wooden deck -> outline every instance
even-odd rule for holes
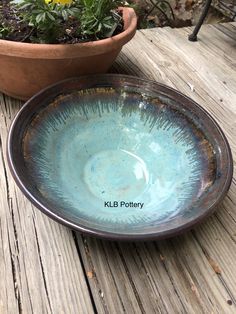
[[[22,104],[18,101],[0,94],[0,262],[0,314],[80,313],[105,313],[145,313],[149,314],[156,313],[236,313],[236,173],[229,193],[215,214],[193,230],[181,236],[165,241],[145,243],[118,243],[102,241],[77,234],[53,221],[32,206],[17,188],[9,172],[6,160],[6,143],[7,131],[14,116]],[[199,42],[193,43],[187,41],[190,28],[176,29],[167,28],[139,31],[133,40],[124,48],[113,69],[115,72],[126,73],[159,81],[175,88],[191,97],[209,111],[218,122],[226,134],[232,149],[235,166],[236,155],[236,22],[214,26],[204,25],[199,36]]]

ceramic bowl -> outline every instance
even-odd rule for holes
[[[128,76],[110,74],[77,78],[63,81],[44,90],[29,100],[18,113],[11,126],[8,141],[8,156],[10,168],[17,183],[25,195],[41,210],[52,218],[78,231],[105,238],[122,240],[153,239],[171,236],[190,228],[212,212],[228,191],[232,177],[232,157],[226,138],[217,124],[207,112],[192,100],[177,91],[163,85],[150,81]]]

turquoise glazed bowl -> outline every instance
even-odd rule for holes
[[[212,117],[197,104],[190,99],[169,87],[150,81],[128,76],[109,75],[90,76],[63,81],[44,90],[29,100],[18,113],[10,129],[8,141],[8,156],[10,168],[17,183],[27,197],[42,211],[58,221],[70,227],[82,232],[110,239],[129,240],[162,238],[176,234],[191,227],[212,212],[225,195],[229,188],[232,177],[232,158],[227,141],[221,130]]]

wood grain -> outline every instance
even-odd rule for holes
[[[11,120],[22,104],[2,94],[0,98],[0,254],[0,313],[136,313],[194,313],[236,313],[236,179],[235,175],[228,195],[215,213],[204,223],[185,234],[168,240],[148,243],[124,243],[103,241],[80,235],[54,222],[42,214],[29,203],[15,185],[7,167],[5,146],[7,133]],[[134,39],[125,46],[113,68],[113,72],[125,73],[155,80],[173,87],[192,98],[209,111],[223,129],[231,146],[235,167],[236,143],[236,23],[229,23],[218,25],[204,25],[199,35],[199,42],[193,43],[186,40],[191,28],[175,29],[168,28],[138,31]]]

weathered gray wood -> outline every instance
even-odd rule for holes
[[[103,241],[79,235],[54,222],[42,214],[29,203],[15,185],[6,164],[5,146],[7,131],[12,118],[19,108],[21,103],[0,95],[0,134],[1,144],[0,169],[0,313],[94,313],[156,313],[236,313],[236,173],[229,193],[215,214],[204,223],[184,235],[169,240],[149,243],[118,243]],[[198,42],[193,43],[186,40],[191,28],[175,29],[165,28],[139,31],[133,40],[125,46],[113,69],[117,72],[131,74],[156,80],[175,88],[197,101],[213,115],[224,131],[231,145],[235,166],[236,146],[236,48],[236,22],[214,26],[204,25],[200,33]]]
[[[15,185],[7,167],[5,151],[6,144],[7,130],[13,117],[19,108],[21,103],[8,98],[0,96],[0,131],[1,147],[3,152],[0,156],[0,264],[0,313],[6,314],[25,313],[88,313],[90,314],[94,312],[88,289],[84,275],[81,263],[71,231],[52,221],[42,214],[29,203]]]

